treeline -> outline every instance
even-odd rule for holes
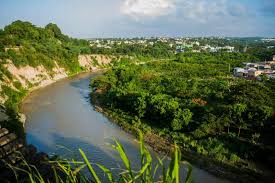
[[[77,58],[78,54],[84,52],[89,46],[88,41],[69,38],[68,36],[62,34],[61,30],[59,29],[57,25],[51,23],[47,25],[43,28],[35,26],[28,22],[16,21],[11,24],[7,26],[2,30],[0,30],[0,53],[1,65],[8,59],[12,60],[16,66],[23,66],[27,65],[34,66],[42,65],[49,69],[55,68],[55,62],[61,66],[65,68],[70,72],[73,73],[77,72],[81,69],[78,62]]]
[[[129,121],[129,125],[135,126],[145,131],[152,131],[161,135],[171,138],[183,147],[184,149],[194,151],[200,154],[209,156],[221,161],[235,165],[248,167],[253,165],[249,162],[261,161],[272,166],[272,158],[274,158],[274,149],[275,145],[269,140],[274,137],[274,130],[271,125],[274,125],[275,93],[275,80],[268,80],[261,82],[233,78],[228,65],[237,65],[244,61],[247,61],[254,57],[245,54],[233,53],[211,54],[186,53],[181,55],[174,61],[150,62],[144,65],[125,64],[116,66],[105,74],[94,79],[91,83],[99,98],[104,106],[120,115],[132,116],[135,120]]]
[[[193,63],[202,64],[217,64],[230,66],[230,72],[233,67],[242,66],[243,61],[244,62],[250,62],[263,61],[260,58],[251,54],[236,52],[230,53],[226,52],[208,53],[207,52],[199,53],[185,52],[187,53],[181,53],[176,55],[176,61],[183,63],[190,63],[195,64]]]
[[[122,44],[117,44],[113,45],[111,49],[93,46],[92,48],[91,46],[91,52],[94,53],[100,54],[115,55],[125,55],[134,56],[140,58],[165,58],[169,58],[174,57],[175,48],[170,47],[169,44],[158,41],[152,45],[148,44],[149,45],[143,44],[131,44],[133,45],[126,44],[122,42]]]

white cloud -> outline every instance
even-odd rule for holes
[[[179,14],[183,17],[181,18],[192,20],[198,22],[206,22],[209,20],[214,18],[228,15],[228,4],[227,0],[214,0],[210,2],[206,0],[195,0],[197,1],[191,0],[186,0],[179,2],[178,7]]]
[[[121,6],[121,12],[126,15],[128,15],[138,20],[140,18],[153,18],[161,16],[167,15],[174,11],[176,7],[174,3],[174,0],[125,0]]]
[[[146,20],[166,15],[168,16],[167,18],[177,19],[181,21],[185,21],[187,20],[199,23],[207,23],[210,21],[217,21],[226,17],[228,18],[237,17],[241,16],[247,13],[246,9],[242,4],[227,0],[166,0],[124,0],[120,8],[120,9],[123,14],[135,19],[136,20]],[[177,15],[176,17],[173,15]]]
[[[212,1],[206,0],[176,0],[175,4],[177,8],[177,18],[179,18],[184,21],[188,20],[193,22],[194,23],[209,23],[209,21],[218,21],[226,18],[230,18],[239,17],[244,15],[248,13],[247,12],[246,8],[242,4],[227,0],[210,0]]]

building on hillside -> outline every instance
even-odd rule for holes
[[[258,70],[255,68],[250,68],[246,71],[248,71],[247,76],[250,78],[255,78],[263,73],[261,72],[263,71]]]
[[[181,53],[185,51],[184,47],[181,45],[177,45],[176,48],[176,53]]]
[[[245,69],[254,68],[258,68],[258,63],[244,63],[245,67]]]
[[[234,68],[233,73],[234,76],[237,77],[241,77],[249,79],[259,79],[260,81],[260,75],[265,75],[270,79],[274,79],[275,77],[275,56],[274,54],[272,61],[268,61],[253,63],[243,63],[244,67],[245,68]]]
[[[234,68],[234,76],[237,77],[246,77],[248,72],[248,71],[243,68],[236,67],[238,68]]]
[[[223,49],[227,50],[227,52],[234,52],[234,50],[235,48],[231,46],[225,46]]]

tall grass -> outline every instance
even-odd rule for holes
[[[115,174],[108,168],[100,164],[96,164],[89,161],[86,155],[82,149],[79,149],[80,154],[84,161],[77,161],[73,160],[69,161],[59,160],[46,162],[51,165],[52,176],[46,176],[41,174],[38,167],[29,164],[23,159],[20,167],[16,166],[8,165],[13,171],[17,182],[22,182],[22,179],[18,178],[24,174],[24,182],[39,183],[53,182],[60,183],[100,183],[108,180],[111,183],[133,183],[137,182],[144,183],[177,183],[182,182],[191,183],[192,179],[191,172],[192,174],[192,166],[187,162],[181,162],[181,154],[177,145],[175,145],[173,155],[168,167],[164,166],[164,160],[157,157],[157,163],[153,166],[153,160],[151,155],[145,145],[142,133],[139,134],[140,152],[141,157],[140,162],[141,165],[139,170],[133,170],[131,163],[123,147],[119,142],[115,140],[115,144],[111,146],[117,151],[123,163],[124,168],[119,174]],[[185,180],[180,180],[180,166],[184,166],[187,166],[188,171]],[[102,170],[107,178],[103,180],[98,175],[94,168],[96,166],[101,170]],[[88,172],[88,175],[83,173],[85,168]]]

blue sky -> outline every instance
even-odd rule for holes
[[[104,37],[130,37],[153,36],[262,36],[275,37],[275,0],[0,0],[0,29],[16,20],[29,21],[38,26],[44,26],[50,22],[58,24],[64,33],[68,34],[73,37],[85,38]]]

